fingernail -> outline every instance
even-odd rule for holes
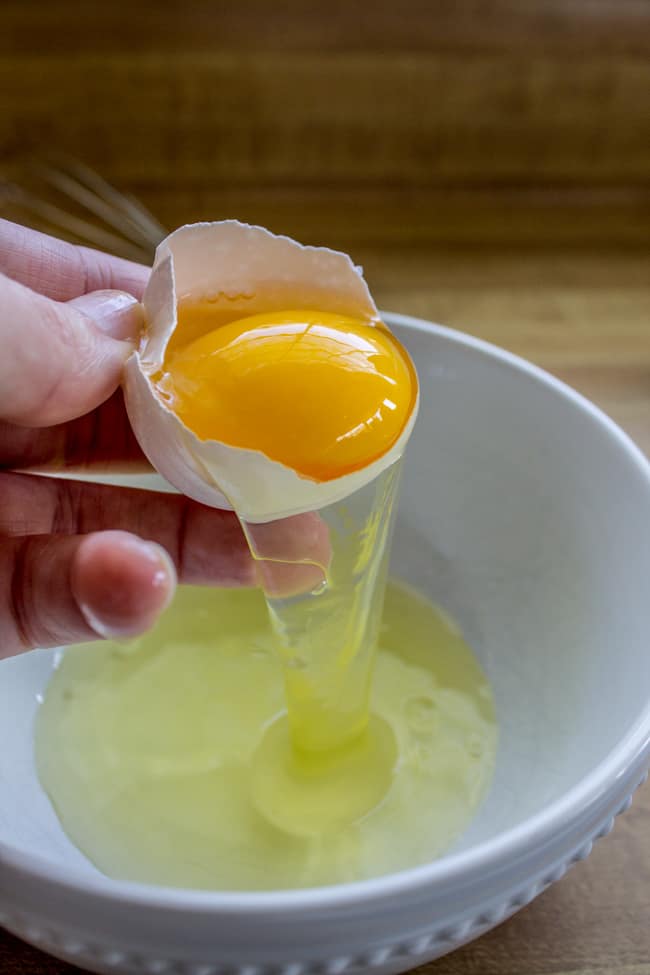
[[[106,639],[118,639],[138,634],[149,627],[157,616],[168,607],[174,596],[177,578],[175,566],[166,550],[156,543],[143,540],[134,535],[120,540],[121,547],[129,549],[136,553],[141,560],[146,560],[152,565],[153,573],[149,580],[149,591],[163,592],[163,599],[159,602],[154,599],[155,609],[155,616],[150,618],[146,613],[144,617],[122,623],[113,612],[105,616],[98,608],[81,599],[77,600],[80,610],[86,621],[97,635]]]
[[[96,635],[104,639],[117,639],[126,635],[117,628],[108,625],[92,610],[90,606],[83,602],[79,602],[79,608],[84,618]]]
[[[140,554],[150,560],[156,567],[151,583],[152,589],[166,589],[166,594],[162,609],[167,608],[173,597],[177,579],[176,568],[166,549],[157,543],[143,540],[134,536],[133,541],[134,547]]]
[[[67,302],[92,319],[103,332],[118,340],[135,339],[142,328],[143,322],[143,311],[142,306],[133,296],[121,291],[109,290],[90,292]]]

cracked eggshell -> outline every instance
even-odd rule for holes
[[[415,420],[417,403],[397,443],[382,457],[365,468],[336,479],[320,482],[304,477],[258,451],[239,448],[213,440],[202,441],[158,398],[151,378],[163,365],[167,344],[177,325],[177,302],[209,300],[231,320],[261,312],[279,311],[288,308],[310,308],[379,322],[379,315],[360,270],[345,254],[321,247],[304,246],[289,238],[234,221],[185,225],[168,236],[157,248],[153,267],[143,300],[146,322],[139,349],[131,355],[125,367],[124,392],[129,419],[141,447],[156,470],[180,492],[204,504],[220,508],[234,508],[245,521],[262,522],[318,509],[342,499],[369,482],[402,454]]]

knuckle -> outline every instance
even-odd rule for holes
[[[78,247],[76,253],[79,264],[79,271],[83,284],[83,294],[94,291],[108,289],[112,286],[112,276],[104,256],[90,248]]]

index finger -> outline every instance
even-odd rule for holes
[[[144,456],[132,431],[124,406],[122,392],[118,389],[111,397],[94,410],[66,423],[45,427],[20,426],[0,420],[0,469],[41,470],[58,470],[65,469],[125,472],[151,470],[150,465]]]
[[[72,244],[0,218],[0,272],[43,295],[58,301],[66,301],[91,291],[102,290],[114,290],[125,291],[141,299],[150,271],[145,266],[88,248]]]

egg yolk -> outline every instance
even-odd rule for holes
[[[418,382],[407,354],[387,330],[352,317],[309,310],[292,310],[251,316],[214,327],[186,345],[180,345],[185,317],[196,333],[197,316],[210,329],[210,305],[187,307],[179,306],[177,334],[156,384],[162,398],[190,430],[203,440],[216,440],[235,447],[255,450],[313,480],[327,481],[363,468],[386,453],[398,439],[414,407]]]

